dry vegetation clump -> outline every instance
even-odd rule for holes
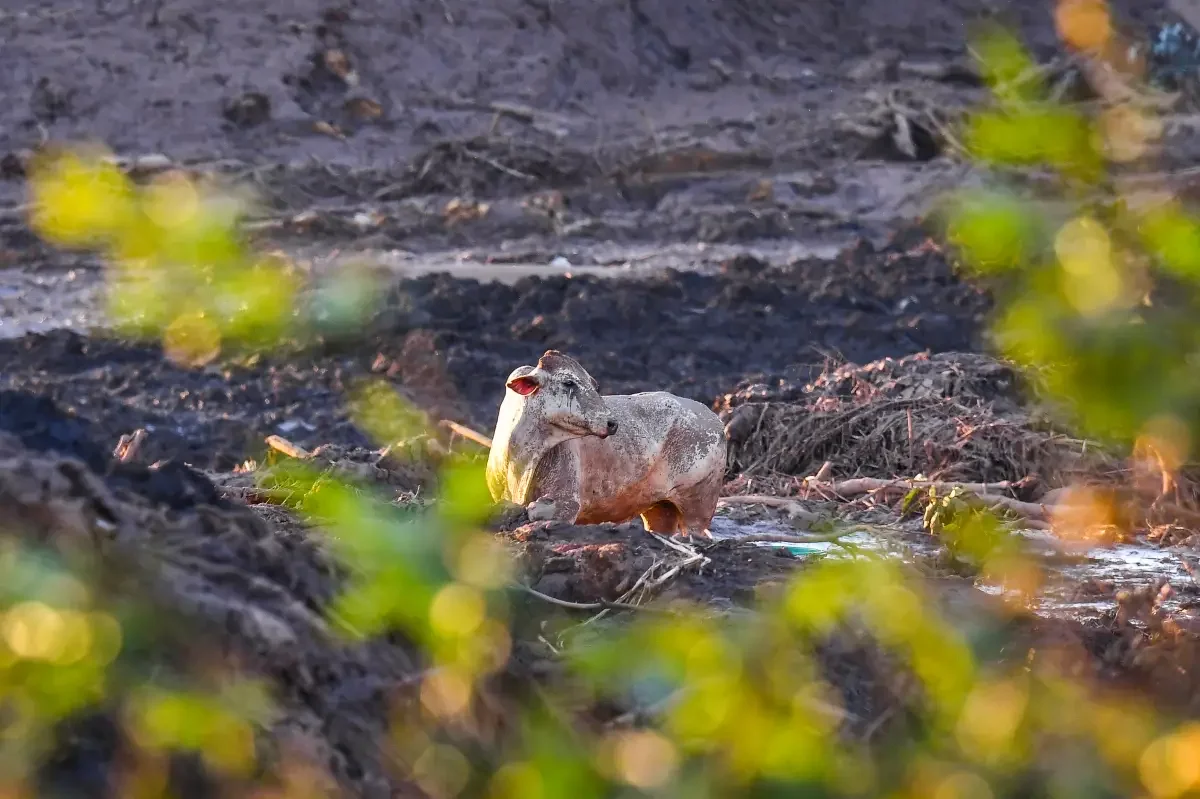
[[[812,474],[828,461],[833,477],[890,477],[923,475],[932,480],[974,482],[1007,481],[1041,489],[1063,486],[1079,475],[1112,471],[1117,460],[1094,444],[1060,432],[1035,410],[1022,406],[1020,378],[1011,366],[987,355],[963,353],[919,354],[896,359],[887,358],[860,366],[849,364],[828,369],[808,386],[750,386],[725,397],[719,407],[730,437],[730,472],[752,476],[800,476]]]

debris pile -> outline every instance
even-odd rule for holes
[[[1019,405],[1020,385],[1013,367],[984,355],[958,353],[922,354],[897,359],[885,358],[862,366],[844,365],[828,370],[810,384],[748,385],[723,398],[718,405],[730,439],[730,472],[750,476],[810,476],[829,461],[831,476],[893,478],[897,475],[920,475],[944,481],[1038,483],[1043,488],[1065,485],[1073,475],[1096,471],[1114,461],[1094,445],[1067,436]]]

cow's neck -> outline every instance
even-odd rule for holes
[[[522,418],[510,432],[505,447],[507,455],[507,472],[509,479],[509,485],[514,487],[514,502],[525,503],[538,499],[529,495],[538,466],[544,457],[554,448],[562,445],[573,437],[542,419]]]

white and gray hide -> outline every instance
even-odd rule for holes
[[[624,522],[640,515],[647,531],[707,537],[726,471],[727,444],[722,422],[714,412],[698,402],[660,391],[623,395],[600,396],[597,383],[575,359],[551,349],[533,366],[519,366],[508,377],[487,466],[487,481],[492,498],[531,507],[531,517],[585,524]]]

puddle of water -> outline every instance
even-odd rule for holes
[[[714,540],[727,540],[760,535],[796,535],[795,530],[776,521],[768,520],[738,521],[719,515],[713,519],[710,529]],[[786,549],[798,557],[836,552],[849,554],[846,549],[833,542],[791,543],[757,542],[758,546]],[[863,550],[870,551],[883,550],[885,541],[866,532],[857,532],[840,539],[846,543]]]
[[[34,273],[19,269],[0,270],[0,338],[14,338],[33,332],[46,332],[56,329],[85,329],[97,323],[103,314],[102,274],[97,270],[50,271]]]
[[[1176,590],[1194,585],[1184,565],[1182,552],[1136,543],[1124,543],[1111,546],[1096,546],[1078,553],[1075,559],[1045,558],[1043,564],[1047,579],[1034,608],[1040,615],[1078,619],[1096,618],[1115,607],[1115,593],[1125,589],[1136,589],[1159,579],[1167,579]],[[864,552],[909,560],[906,553],[924,556],[934,555],[940,550],[935,538],[914,530],[899,530],[885,535],[864,530],[841,539]],[[720,514],[713,520],[711,530],[715,540],[734,539],[758,535],[795,535],[795,530],[779,521],[768,519],[739,521]],[[759,546],[787,548],[796,557],[855,557],[853,552],[831,542],[816,542],[803,544],[758,543]],[[1063,552],[1063,544],[1044,532],[1030,530],[1019,533],[1045,552]],[[975,588],[996,596],[1004,593],[1000,586],[979,581]],[[1079,589],[1088,584],[1103,584],[1106,590],[1093,596]],[[1168,611],[1179,607],[1178,597],[1163,601],[1163,608]]]

